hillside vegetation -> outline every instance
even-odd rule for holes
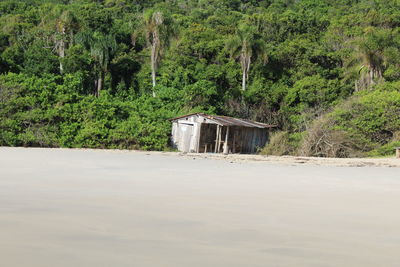
[[[370,156],[390,155],[400,142],[400,2],[395,0],[165,0],[4,0],[0,2],[0,145],[15,146],[112,148],[167,150],[171,117],[197,111],[244,118],[277,125],[277,131],[271,138],[271,143],[261,152],[282,155],[286,154],[333,157]]]

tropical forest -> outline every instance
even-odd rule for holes
[[[400,147],[400,1],[396,0],[127,0],[1,0],[0,5],[0,145],[2,146],[171,150],[169,142],[171,130],[170,118],[196,112],[236,117],[274,125],[267,146],[259,149],[259,153],[269,155],[296,155],[326,157],[381,157],[393,155],[395,147]]]

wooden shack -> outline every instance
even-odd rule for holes
[[[243,153],[247,154],[256,153],[258,149],[264,147],[267,142],[270,129],[275,126],[242,119],[223,116],[208,115],[203,113],[195,113],[178,117],[171,119],[172,123],[172,134],[171,136],[172,146],[182,152],[201,153]]]

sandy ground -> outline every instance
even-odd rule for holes
[[[255,161],[248,158],[198,157],[168,153],[153,153],[118,151],[0,148],[0,265],[7,267],[69,267],[73,266],[98,267],[165,267],[258,267],[363,266],[400,266],[400,177],[398,168],[374,167],[370,164],[363,168],[328,166],[318,166],[318,163],[292,158],[282,164],[278,160],[270,162],[271,158]],[[366,166],[360,164],[345,166]]]
[[[328,166],[349,167],[364,167],[368,166],[373,167],[400,167],[400,159],[396,159],[395,157],[385,158],[331,158],[309,157],[285,156],[275,156],[253,155],[245,155],[235,154],[231,155],[213,154],[191,154],[179,153],[178,155],[182,156],[200,158],[204,158],[224,160],[228,160],[232,162],[250,162],[255,161],[264,162],[268,162],[276,164],[297,165],[301,164],[312,165]],[[166,153],[172,155],[176,155],[176,153]],[[155,152],[158,153],[163,153],[161,152]]]

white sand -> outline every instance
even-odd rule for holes
[[[236,267],[258,267],[363,266],[400,266],[400,177],[398,168],[367,167],[363,168],[290,164],[242,160],[221,160],[172,154],[118,151],[0,148],[0,265],[7,267],[111,267]]]

